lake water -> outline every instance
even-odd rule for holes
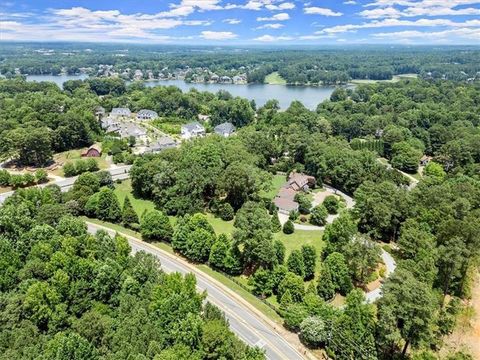
[[[176,86],[185,92],[192,88],[202,91],[216,92],[220,90],[225,90],[231,93],[232,95],[255,100],[257,106],[261,106],[271,99],[277,99],[281,108],[286,109],[292,101],[297,100],[301,101],[307,108],[314,110],[319,103],[329,98],[335,87],[333,86],[289,86],[281,85],[259,84],[242,85],[226,84],[187,83],[182,80],[158,80],[145,82],[145,86],[149,87],[160,86]],[[56,83],[60,88],[65,81],[83,79],[88,77],[85,75],[62,75],[58,76],[46,75],[32,75],[27,77],[27,81],[50,81]]]

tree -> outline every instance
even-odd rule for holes
[[[283,226],[283,233],[289,235],[289,234],[293,234],[295,229],[294,226],[293,222],[291,220],[287,220]]]
[[[364,284],[367,282],[370,275],[376,268],[380,259],[381,248],[367,237],[358,235],[353,238],[353,240],[344,247],[344,252],[350,272],[354,280],[359,283]]]
[[[212,246],[214,243],[216,238],[215,235],[201,227],[198,227],[188,234],[186,246],[185,254],[188,258],[198,262],[205,262],[208,260]]]
[[[300,337],[302,341],[310,347],[318,347],[322,345],[326,341],[328,336],[328,332],[327,327],[322,319],[314,316],[311,316],[306,318],[301,322],[300,327]]]
[[[281,265],[283,264],[285,259],[285,255],[286,249],[284,244],[280,240],[276,240],[273,242],[273,246],[275,254],[277,264]]]
[[[305,271],[305,279],[311,279],[313,278],[315,274],[316,262],[317,255],[315,247],[311,245],[302,245],[301,250]]]
[[[410,345],[417,346],[423,341],[427,341],[431,339],[432,333],[432,326],[435,321],[435,315],[438,304],[432,291],[430,286],[414,278],[412,274],[407,271],[399,269],[387,280],[383,288],[383,294],[378,303],[378,329],[377,334],[384,353],[392,355],[391,349],[395,349],[395,345],[402,345],[397,342],[403,339],[403,347],[402,354],[404,355]]]
[[[326,223],[328,212],[324,205],[320,205],[313,208],[310,219],[311,224],[319,226],[324,226]]]
[[[393,155],[391,161],[393,167],[404,171],[412,173],[416,173],[418,169],[420,159],[422,155],[422,151],[414,147],[408,142],[400,142],[393,145]]]
[[[339,291],[343,295],[348,294],[353,287],[349,274],[349,271],[344,255],[336,253],[329,254],[323,263],[324,268],[328,268],[327,274],[329,271],[331,278],[335,291]]]
[[[118,222],[122,219],[122,213],[118,199],[112,189],[106,188],[102,188],[99,193],[98,198],[97,208],[95,213],[98,218],[105,221]]]
[[[278,211],[275,211],[272,216],[271,219],[271,224],[272,232],[277,233],[282,230],[282,226],[279,219],[278,215]]]
[[[305,289],[302,277],[299,276],[289,271],[280,283],[278,288],[277,298],[279,302],[287,290],[288,290],[292,298],[293,302],[301,302],[305,293]]]
[[[129,196],[126,196],[124,202],[122,213],[122,221],[125,226],[130,227],[134,224],[138,224],[139,222],[138,216],[133,207],[130,201],[130,200]]]
[[[339,205],[339,201],[335,195],[328,195],[324,200],[322,204],[328,212],[330,214],[336,214],[338,213]]]
[[[254,294],[263,298],[270,297],[268,296],[272,295],[274,284],[274,277],[272,271],[267,269],[261,269],[261,268],[256,271],[250,279],[249,283],[252,287],[252,291]]]
[[[300,250],[293,250],[290,254],[287,261],[287,266],[289,271],[303,278],[305,277],[305,268],[302,253]]]
[[[140,225],[140,230],[142,237],[149,241],[165,241],[170,242],[172,238],[173,234],[173,230],[168,217],[160,211],[156,210],[153,210],[148,212],[142,217]]]
[[[299,210],[300,214],[309,214],[312,206],[312,204],[311,202],[306,195],[301,193],[297,193],[295,196],[295,201],[298,202],[299,206]]]
[[[234,219],[235,213],[233,207],[228,203],[226,203],[221,205],[219,210],[220,214],[220,218],[225,221],[229,221]]]

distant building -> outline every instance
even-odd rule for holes
[[[93,145],[81,153],[81,156],[84,157],[100,157],[101,155],[101,147],[97,145]]]
[[[218,125],[214,128],[214,132],[219,135],[224,137],[228,137],[234,133],[235,131],[235,127],[232,123],[228,122],[224,122],[224,123]]]
[[[136,116],[138,120],[151,120],[159,117],[156,111],[145,109],[141,109],[143,110],[138,111],[137,116]]]
[[[155,153],[169,148],[173,148],[177,146],[177,142],[172,138],[168,136],[163,136],[158,139],[153,143],[148,146],[145,150],[146,153]]]
[[[120,130],[121,123],[117,120],[116,119],[109,116],[110,117],[105,117],[101,119],[101,126],[107,133],[112,132],[116,132],[119,130]]]
[[[183,125],[182,124],[181,131],[181,135],[182,139],[189,139],[195,137],[202,137],[206,135],[205,128],[198,122],[191,122],[191,123]]]
[[[121,138],[127,138],[134,137],[138,143],[139,142],[146,143],[148,139],[147,138],[147,134],[146,130],[134,124],[130,123],[125,123],[127,124],[122,124],[121,127],[118,132]]]
[[[125,118],[131,117],[131,113],[130,109],[126,108],[113,108],[110,114],[110,116],[118,118],[118,117]]]
[[[423,155],[420,160],[420,164],[421,166],[425,166],[431,161],[432,157],[425,155]]]

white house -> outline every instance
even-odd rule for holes
[[[127,118],[131,117],[131,113],[130,109],[126,108],[113,108],[110,114],[111,117],[119,118]]]
[[[159,117],[156,111],[145,109],[141,109],[143,110],[138,111],[137,116],[136,116],[138,120],[151,120]]]
[[[224,122],[224,123],[218,125],[214,128],[214,132],[219,135],[224,137],[228,137],[234,133],[235,131],[235,127],[232,123],[228,122]]]
[[[205,129],[200,123],[195,121],[188,124],[182,125],[181,130],[181,138],[184,139],[189,139],[195,137],[202,137],[206,135]]]

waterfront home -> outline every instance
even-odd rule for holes
[[[120,118],[127,118],[131,117],[131,112],[129,108],[113,108],[110,114],[111,117]]]
[[[181,126],[181,138],[184,139],[188,139],[196,137],[202,137],[206,135],[205,129],[200,123],[195,121]]]
[[[159,117],[156,111],[145,109],[143,109],[137,112],[136,118],[139,120],[151,120]]]
[[[214,132],[219,135],[224,137],[228,137],[234,133],[235,131],[235,126],[230,122],[225,122],[223,123],[218,125],[214,128]]]

